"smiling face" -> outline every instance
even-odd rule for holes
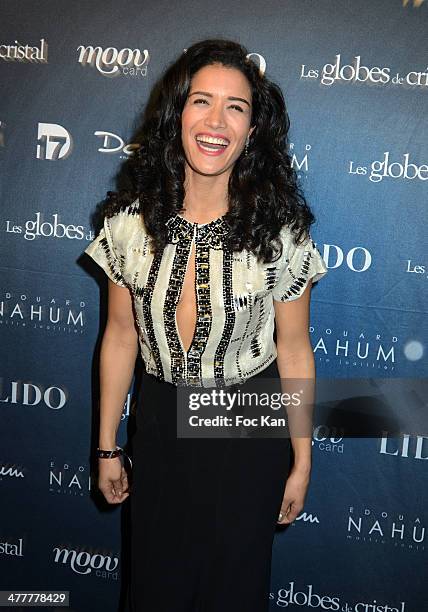
[[[253,131],[254,127],[250,127],[252,98],[249,82],[240,70],[217,64],[202,67],[193,77],[187,99],[182,114],[182,142],[187,162],[191,169],[199,174],[216,176],[231,170],[235,162],[242,152],[248,135]]]

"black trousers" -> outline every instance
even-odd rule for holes
[[[177,387],[144,372],[136,418],[137,430],[132,442],[133,462],[132,490],[130,495],[131,515],[131,562],[130,591],[132,612],[268,612],[273,538],[291,462],[289,438],[177,438]],[[275,361],[257,376],[280,379]]]

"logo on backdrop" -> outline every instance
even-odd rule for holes
[[[67,158],[71,153],[71,149],[72,139],[70,134],[64,127],[57,124],[45,123],[38,123],[37,145],[36,158],[44,160],[55,160]]]
[[[258,65],[260,74],[263,76],[266,70],[266,61],[264,57],[258,53],[254,52],[250,53],[246,56],[246,57],[251,60]]]
[[[398,340],[397,336],[383,336],[378,333],[365,333],[361,331],[351,335],[348,330],[336,331],[332,328],[316,328],[311,325],[309,329],[314,338],[314,356],[325,364],[334,364],[335,367],[370,368],[371,375],[375,375],[375,370],[390,371],[395,371],[396,355],[396,348]]]
[[[82,225],[68,224],[60,223],[60,214],[54,213],[46,218],[41,211],[34,212],[34,218],[26,220],[24,224],[18,224],[10,219],[6,220],[6,233],[18,234],[27,240],[32,240],[40,238],[55,238],[59,239],[64,238],[72,240],[81,240],[92,241],[95,237],[94,232]]]
[[[137,49],[124,48],[119,50],[114,47],[108,47],[104,49],[100,46],[94,47],[90,45],[86,46],[81,45],[77,48],[78,54],[78,62],[83,66],[89,66],[96,69],[105,76],[116,77],[121,75],[137,77],[143,76],[147,76],[147,70],[150,57],[147,49],[143,50]]]
[[[399,156],[393,156],[390,151],[384,151],[381,159],[374,160],[367,164],[356,162],[350,159],[348,173],[354,175],[368,177],[371,182],[381,182],[384,178],[397,179],[406,179],[411,180],[416,179],[424,181],[428,179],[428,164],[425,163],[419,164],[410,158],[410,154],[406,153]],[[307,173],[309,169],[309,161],[308,152],[312,150],[312,145],[308,144],[305,145],[305,153],[300,155],[295,152],[295,143],[290,143],[289,148],[289,153],[291,156],[291,165],[297,172],[300,178],[302,172]]]
[[[336,427],[330,427],[325,424],[314,427],[312,442],[312,446],[314,446],[323,452],[328,452],[336,454],[344,454],[344,446],[343,437],[339,435]]]
[[[360,55],[354,56],[352,63],[346,64],[340,53],[336,55],[333,63],[326,63],[321,68],[317,67],[312,67],[302,64],[300,70],[300,80],[319,81],[322,85],[329,86],[342,82],[355,83],[362,83],[372,85],[391,85],[411,87],[428,87],[428,72],[426,67],[424,71],[412,70],[403,75],[397,72],[392,75],[392,69],[388,67],[368,66],[364,65]]]
[[[103,139],[102,144],[98,149],[99,152],[104,153],[111,153],[123,152],[127,156],[133,155],[134,151],[140,147],[140,144],[136,143],[130,143],[126,144],[123,139],[119,136],[113,133],[104,131],[95,131],[94,135]]]
[[[420,265],[416,264],[409,259],[407,260],[406,261],[407,265],[406,269],[406,273],[415,274],[421,275],[426,273],[426,266],[424,265]]]
[[[291,157],[291,165],[296,171],[300,179],[303,171],[303,178],[309,169],[309,161],[308,152],[312,150],[312,145],[306,144],[304,149],[305,151],[304,155],[296,153],[295,148],[295,143],[290,143],[288,152]]]
[[[428,164],[419,164],[409,161],[410,153],[405,153],[401,158],[390,160],[390,151],[384,151],[382,159],[372,161],[369,166],[365,165],[361,165],[353,161],[349,161],[349,174],[360,176],[368,176],[369,180],[373,182],[379,182],[386,178],[395,179],[407,179],[409,180],[418,179],[423,181],[428,179]]]
[[[396,512],[389,512],[385,510],[375,510],[367,508],[363,508],[357,509],[351,506],[349,512],[347,530],[347,539],[359,542],[363,542],[373,544],[390,545],[402,549],[406,548],[413,551],[424,551],[426,539],[426,528],[419,516],[409,516]]]
[[[72,151],[73,140],[69,131],[59,124],[43,123],[38,123],[37,147],[36,154],[37,159],[54,161],[68,158]],[[93,134],[102,139],[102,143],[97,151],[110,154],[120,152],[129,157],[141,146],[137,143],[127,143],[118,135],[110,132],[98,130]],[[0,124],[0,147],[2,142],[1,122]]]
[[[39,46],[31,46],[27,44],[23,44],[16,40],[14,45],[0,44],[0,59],[8,61],[48,63],[48,46],[44,38],[41,38]]]
[[[386,431],[386,435],[381,438],[380,445],[379,454],[408,459],[421,460],[428,460],[428,437],[420,435],[415,435],[404,433],[400,439],[395,437],[389,438]]]
[[[23,551],[23,539],[19,538],[15,543],[11,538],[9,541],[0,541],[0,555],[2,554],[10,556],[20,556],[20,557],[24,556]]]
[[[52,459],[49,463],[49,491],[54,493],[65,494],[72,496],[78,496],[82,497],[91,491],[92,477],[90,470],[89,465],[73,465],[68,462],[59,462]]]
[[[105,552],[98,552],[92,549],[89,552],[82,547],[74,548],[61,545],[53,548],[54,556],[54,563],[61,564],[68,567],[77,574],[84,575],[93,574],[101,578],[117,580],[119,578],[117,569],[119,565],[119,558],[111,553],[106,555]]]
[[[60,387],[54,386],[44,387],[40,384],[36,384],[33,382],[11,381],[7,385],[3,379],[0,395],[0,403],[12,405],[17,405],[34,407],[39,405],[54,410],[58,410],[64,407],[67,400],[68,392]]]
[[[317,245],[317,247],[320,251],[325,263],[329,269],[334,269],[339,268],[344,264],[350,271],[360,273],[365,272],[371,267],[372,261],[372,256],[369,250],[362,246],[354,246],[345,253],[342,248],[337,245],[323,243],[323,246]]]
[[[421,6],[424,1],[425,0],[413,0],[413,7],[419,8]],[[411,0],[402,0],[402,3],[403,7],[406,7],[407,5],[411,5]]]
[[[297,586],[294,580],[289,582],[287,586],[278,588],[275,592],[269,592],[269,598],[277,607],[282,608],[292,606],[300,607],[304,606],[307,609],[316,609],[333,611],[356,612],[405,612],[406,604],[404,601],[392,604],[375,598],[371,603],[364,601],[359,601],[350,603],[345,601],[339,596],[331,596],[331,589],[328,595],[324,593],[322,589],[318,591],[312,583],[308,583],[301,587]]]
[[[0,325],[29,328],[39,330],[79,334],[84,334],[86,322],[85,314],[86,302],[60,297],[44,297],[40,295],[33,295],[23,292],[22,293],[5,291],[3,296],[0,300]]]
[[[24,474],[22,469],[20,469],[13,465],[0,465],[0,480],[1,482],[4,477],[13,478],[24,478]]]
[[[295,520],[296,521],[301,521],[305,523],[307,522],[312,523],[310,524],[315,523],[319,524],[319,520],[317,516],[310,513],[309,515],[306,511],[297,516]],[[291,524],[293,525],[296,523],[294,522]]]

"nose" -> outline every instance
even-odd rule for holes
[[[225,118],[223,110],[223,107],[221,103],[217,104],[213,104],[209,110],[206,117],[206,124],[211,126],[214,128],[225,127]]]

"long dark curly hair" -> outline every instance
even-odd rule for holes
[[[247,156],[242,153],[233,166],[228,183],[228,211],[224,217],[229,227],[225,245],[233,251],[249,250],[263,263],[271,262],[281,254],[280,229],[287,224],[292,231],[296,245],[305,237],[315,219],[298,184],[297,176],[288,153],[288,134],[290,123],[283,95],[279,86],[260,73],[258,66],[248,57],[248,50],[238,42],[222,39],[208,39],[193,44],[170,65],[159,82],[149,112],[147,108],[139,133],[138,147],[130,160],[131,187],[114,192],[108,190],[105,205],[105,215],[109,217],[138,200],[141,213],[155,253],[162,252],[167,242],[167,229],[164,222],[172,215],[183,212],[185,168],[185,157],[181,137],[181,116],[190,88],[192,78],[199,69],[217,63],[240,70],[248,80],[252,93],[252,113],[250,126],[256,126],[251,135]]]

